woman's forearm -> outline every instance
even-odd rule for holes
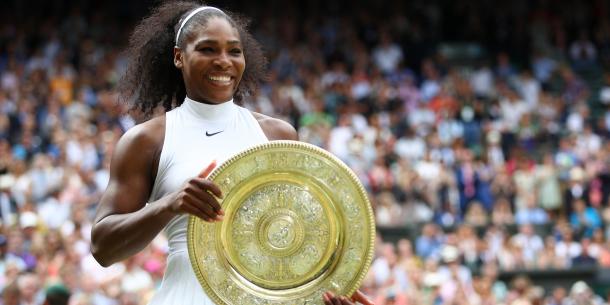
[[[134,212],[123,214],[111,214],[99,220],[94,226],[92,232],[92,253],[94,257],[102,266],[107,267],[114,263],[125,259],[137,253],[147,246],[165,226],[177,214],[170,211],[166,208],[167,205],[165,201],[171,200],[170,196],[166,196]]]

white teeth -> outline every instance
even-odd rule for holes
[[[231,77],[229,76],[209,76],[209,79],[213,81],[225,82],[229,82],[231,79]]]

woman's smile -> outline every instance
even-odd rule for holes
[[[233,81],[233,77],[229,75],[208,75],[207,78],[212,84],[223,87],[232,85]]]

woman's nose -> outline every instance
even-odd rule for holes
[[[231,66],[231,62],[227,53],[223,52],[222,52],[217,56],[219,57],[215,58],[214,63],[216,65],[222,69],[227,69]]]

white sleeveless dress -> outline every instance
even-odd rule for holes
[[[165,137],[155,181],[149,202],[154,201],[180,188],[186,180],[196,176],[215,159],[219,165],[233,155],[251,146],[269,141],[260,126],[249,110],[236,105],[231,101],[218,105],[203,104],[192,100],[187,97],[181,106],[166,113]],[[164,230],[169,242],[169,252],[166,270],[161,286],[148,305],[203,305],[214,304],[206,294],[196,278],[188,257],[187,240],[187,231],[188,215],[180,215],[170,221]]]

